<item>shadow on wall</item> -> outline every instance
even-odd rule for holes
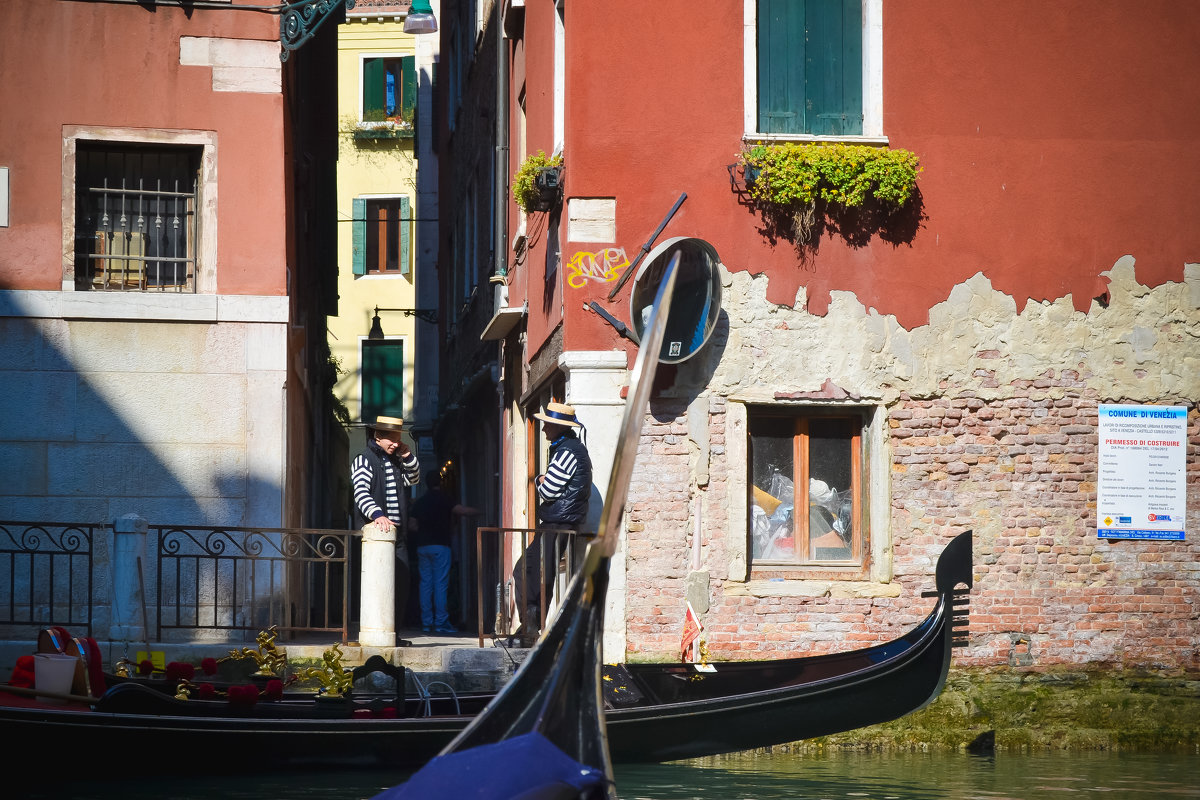
[[[819,251],[822,238],[827,234],[839,237],[852,248],[863,248],[875,237],[894,245],[912,244],[927,218],[921,193],[918,187],[906,204],[899,208],[869,197],[859,207],[847,207],[817,199],[811,206],[799,212],[791,206],[759,205],[745,195],[739,195],[739,203],[758,212],[761,223],[756,230],[773,245],[785,240],[793,245],[803,264],[810,264]]]
[[[95,365],[85,373],[74,364],[69,349],[73,344],[63,321],[0,316],[0,438],[0,519],[107,522],[133,512],[156,524],[245,524],[252,515],[251,497],[278,496],[279,486],[249,477],[248,460],[253,456],[244,445],[209,440],[205,422],[217,414],[238,413],[222,407],[222,391],[231,383],[226,375],[180,377],[179,366],[164,362],[156,373],[130,371],[128,354],[95,348],[90,355]],[[192,389],[163,402],[163,382],[174,382]],[[114,338],[113,348],[124,348],[137,337]],[[98,322],[94,325],[133,325],[138,323]],[[278,525],[279,508],[269,510]]]
[[[69,331],[63,320],[3,315],[25,313],[0,291],[0,485],[0,520],[37,524],[5,526],[16,533],[1,544],[14,571],[0,589],[6,608],[23,598],[32,615],[4,615],[4,627],[66,623],[107,637],[110,625],[142,622],[120,618],[112,603],[133,581],[108,527],[127,515],[137,515],[153,526],[254,526],[255,505],[278,526],[280,486],[249,474],[254,456],[242,442],[219,441],[208,427],[215,414],[237,414],[225,389],[245,377],[181,373],[179,364],[165,359],[154,371],[130,369],[147,356],[128,352],[142,336],[161,333],[165,325],[108,322],[78,323]],[[146,602],[152,607],[158,588],[156,538],[152,530],[140,555]],[[273,594],[278,588],[243,583],[230,598]],[[112,326],[111,351],[99,339],[106,325]],[[173,383],[190,388],[164,401]],[[87,358],[87,372],[76,364],[79,358]],[[74,533],[64,533],[65,526],[77,526]],[[75,608],[91,609],[84,618]]]

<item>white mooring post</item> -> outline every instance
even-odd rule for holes
[[[396,643],[394,594],[395,588],[395,554],[397,531],[394,525],[378,525],[369,522],[363,529],[360,598],[360,623],[359,642],[362,646],[375,647],[394,647]]]

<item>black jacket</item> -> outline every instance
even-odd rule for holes
[[[573,436],[565,436],[552,445],[549,456],[551,464],[560,450],[565,448],[575,457],[577,465],[564,490],[556,498],[540,503],[538,510],[538,518],[541,523],[566,525],[578,529],[587,518],[592,485],[592,465],[585,445]]]

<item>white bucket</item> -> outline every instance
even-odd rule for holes
[[[55,653],[36,653],[35,658],[35,689],[60,694],[70,694],[79,659],[73,656]],[[42,696],[38,699],[47,703],[66,703],[65,699]]]

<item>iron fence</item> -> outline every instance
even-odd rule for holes
[[[337,633],[344,644],[349,640],[351,611],[351,586],[357,574],[353,566],[355,553],[361,551],[361,532],[345,530],[193,526],[149,526],[156,533],[158,573],[156,616],[159,641],[165,631],[260,631],[274,626],[284,639],[302,633]]]
[[[111,525],[49,522],[22,522],[0,521],[0,600],[3,616],[0,623],[32,639],[41,628],[59,625],[72,630],[83,629],[92,636],[94,567],[93,547],[98,531],[111,531]]]
[[[296,640],[303,635],[336,635],[348,643],[359,577],[357,567],[361,551],[361,532],[345,530],[151,525],[146,545],[154,568],[144,571],[140,556],[135,570],[143,603],[140,619],[147,634],[162,642],[165,632],[184,632],[187,638],[276,629],[282,639]],[[35,639],[40,629],[60,625],[76,635],[96,636],[97,622],[104,637],[113,621],[115,594],[124,594],[127,587],[113,587],[118,567],[111,559],[116,539],[113,524],[0,521],[0,638]]]
[[[528,528],[478,527],[476,531],[476,592],[478,645],[483,648],[485,636],[508,637],[517,634],[515,622],[525,623],[520,632],[529,638],[543,630],[556,590],[561,593],[577,568],[581,549],[591,535],[565,529],[548,530]],[[518,606],[524,605],[521,598],[532,597],[531,590],[537,597],[536,620],[521,620]],[[533,569],[525,569],[525,558],[528,554],[536,559]],[[531,589],[529,576],[532,571],[539,584]],[[540,541],[541,548],[529,548],[536,541]],[[540,551],[545,556],[540,558],[534,555]],[[540,532],[542,539],[534,540]]]

